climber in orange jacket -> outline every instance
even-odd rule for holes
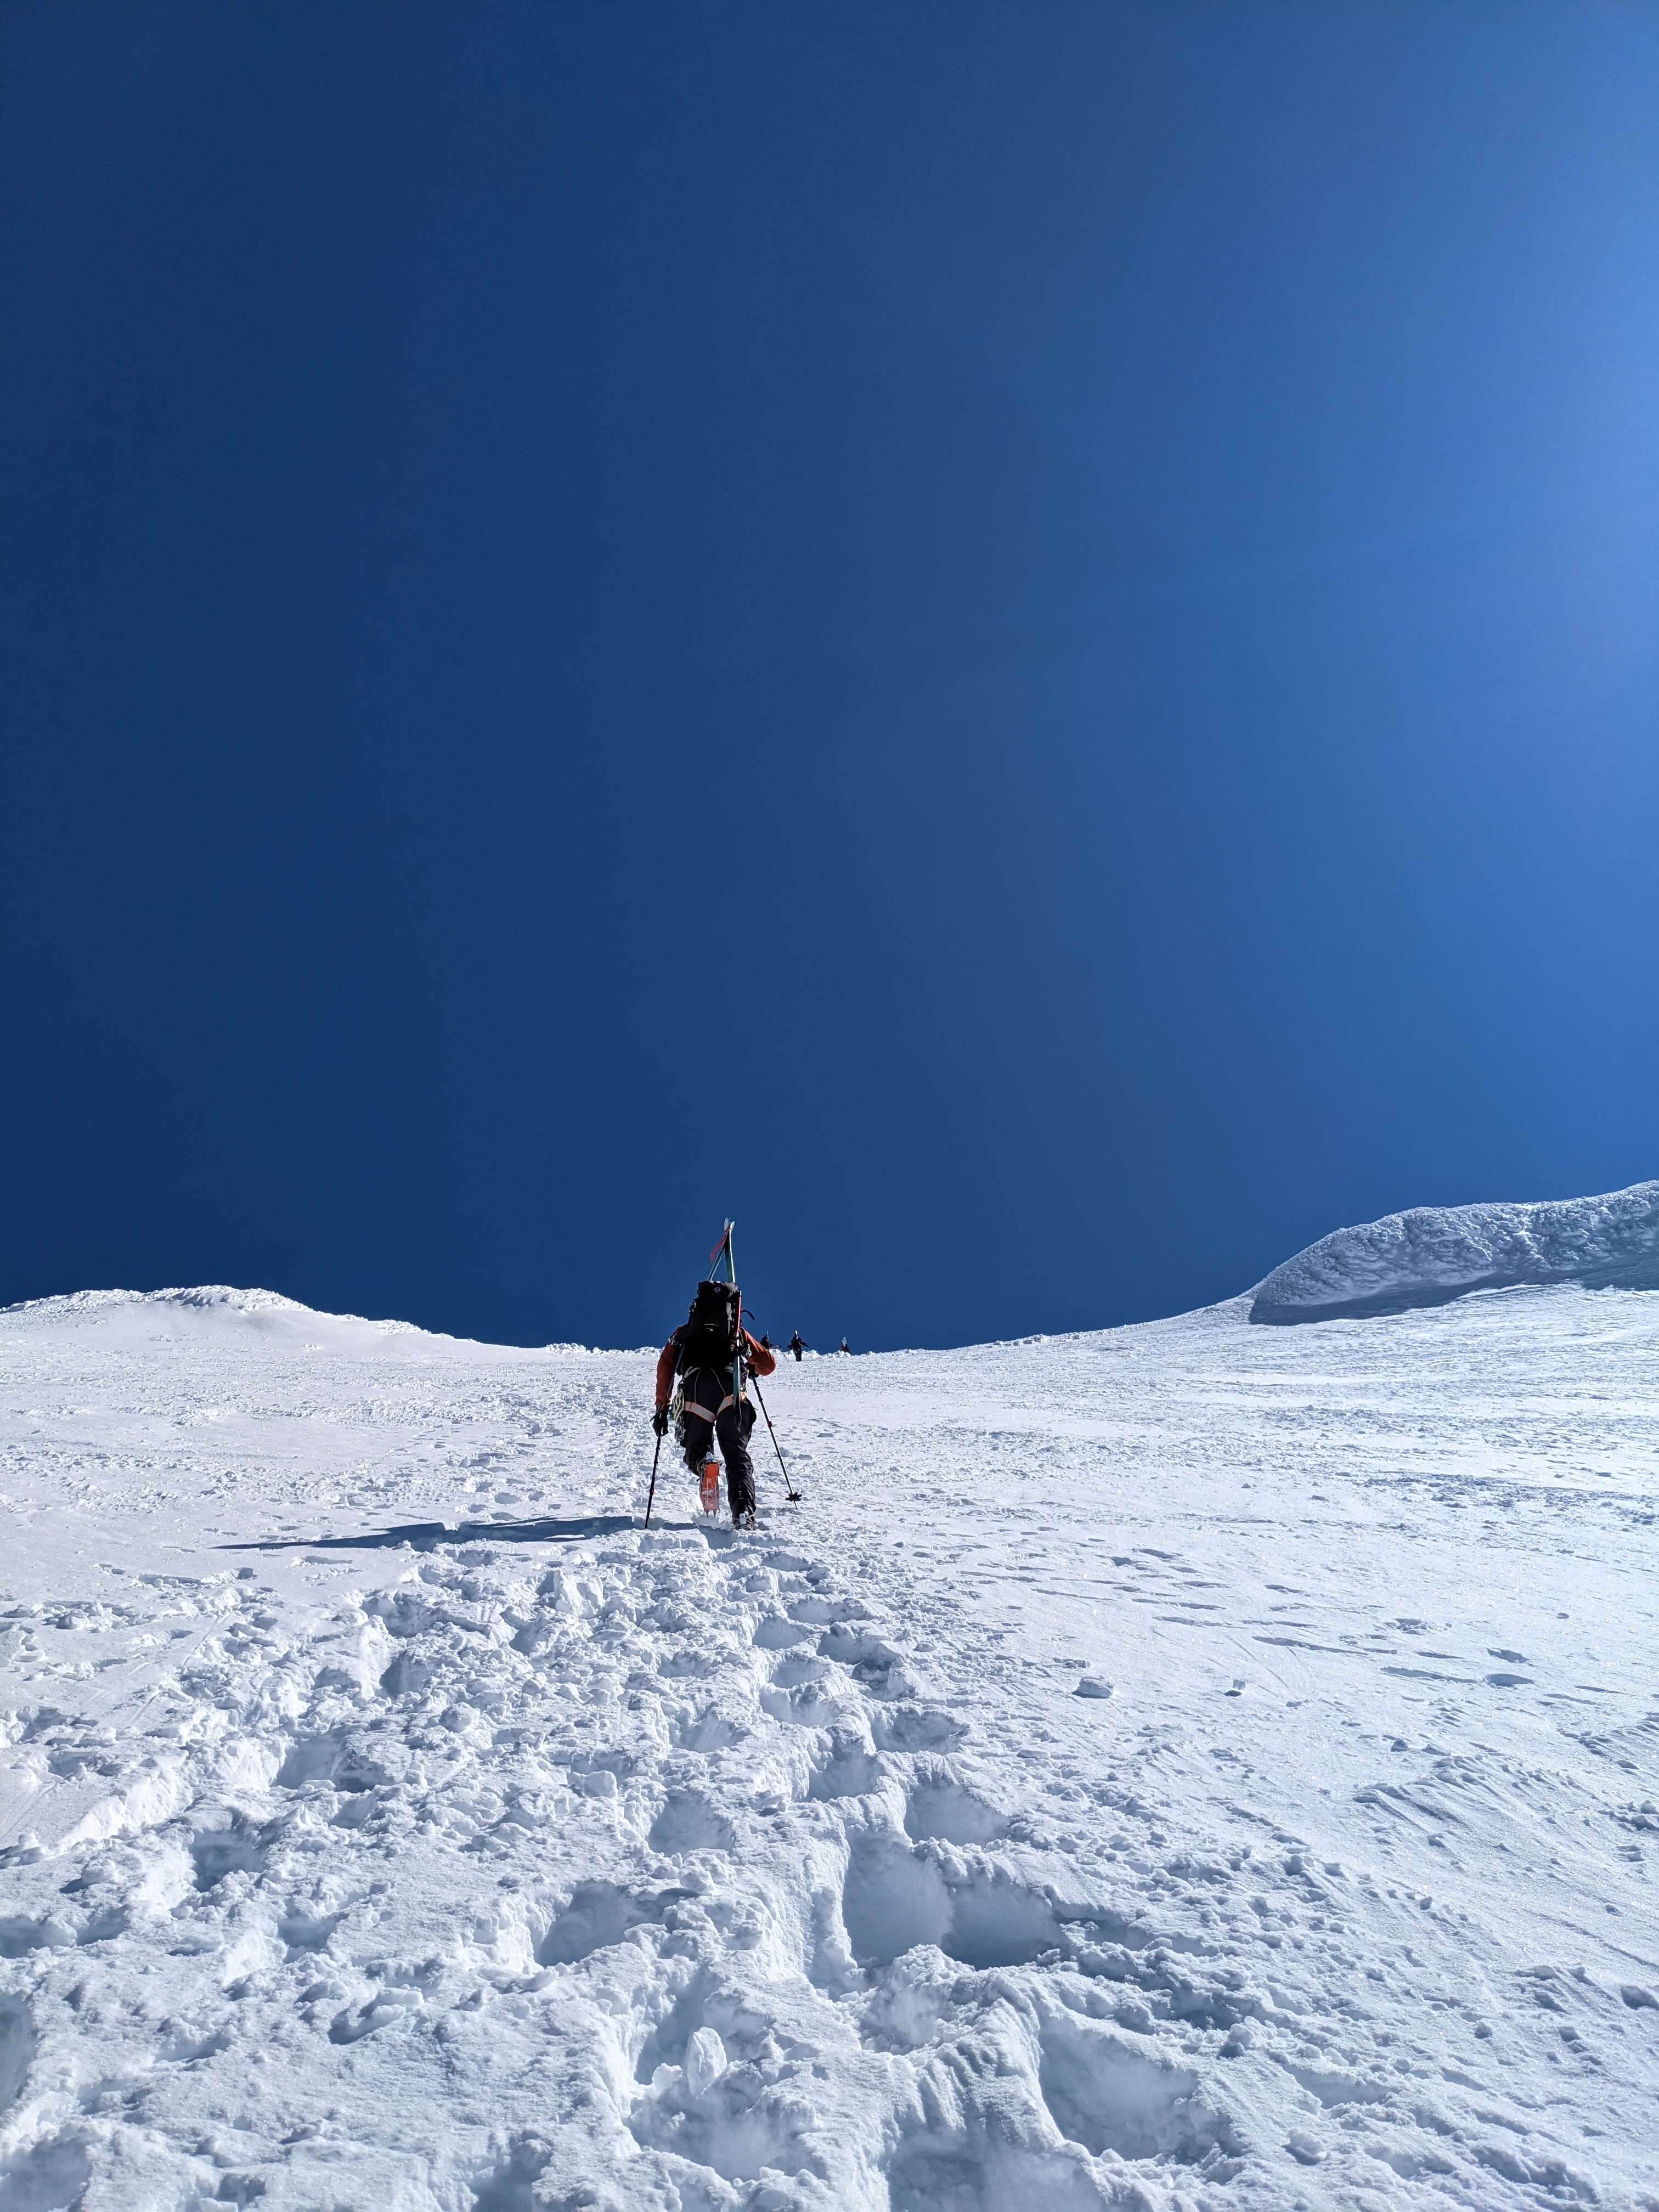
[[[711,1455],[716,1437],[725,1462],[728,1501],[735,1525],[753,1524],[755,1504],[754,1474],[747,1443],[756,1419],[755,1409],[734,1370],[740,1365],[763,1378],[774,1373],[776,1361],[769,1342],[738,1326],[736,1287],[711,1283],[702,1285],[686,1322],[674,1331],[659,1354],[657,1365],[653,1427],[659,1437],[665,1433],[677,1376],[683,1389],[678,1434],[688,1467],[703,1476],[705,1510],[712,1510],[718,1500],[717,1474]],[[716,1326],[701,1313],[706,1295],[730,1289],[731,1323]]]

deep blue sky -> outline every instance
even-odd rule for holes
[[[106,1284],[262,1283],[319,1304],[521,1341],[644,1342],[674,1322],[728,1211],[750,1301],[774,1330],[885,1346],[1102,1325],[1231,1294],[1327,1228],[1410,1204],[1580,1194],[1659,1173],[1659,15],[1617,4],[674,5],[11,4],[0,20],[0,472],[4,1020],[0,1300]]]

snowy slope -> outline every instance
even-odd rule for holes
[[[1589,1287],[1659,1288],[1659,1181],[1650,1181],[1610,1194],[1563,1201],[1415,1209],[1331,1233],[1276,1267],[1251,1293],[1250,1319],[1258,1322],[1299,1322],[1436,1304],[1478,1289],[1572,1282]]]
[[[307,2212],[529,2212],[529,2207],[969,2208],[1659,2205],[1659,1796],[1654,1504],[1659,1491],[1659,1301],[1637,1291],[1523,1288],[1381,1320],[1251,1328],[1245,1301],[1139,1329],[960,1352],[786,1364],[767,1395],[807,1501],[790,1510],[761,1462],[769,1526],[744,1539],[696,1526],[687,1477],[668,1474],[644,1533],[650,1357],[473,1346],[225,1291],[53,1301],[0,1315],[7,1711],[0,1776],[0,2202],[9,2212],[251,2204]]]

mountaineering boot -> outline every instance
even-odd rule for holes
[[[705,1463],[702,1472],[700,1488],[701,1508],[705,1514],[712,1516],[718,1511],[720,1500],[719,1465],[717,1462],[711,1460]]]

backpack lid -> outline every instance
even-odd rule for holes
[[[737,1285],[708,1279],[699,1284],[682,1332],[678,1364],[680,1372],[699,1365],[726,1365],[734,1358],[738,1349],[741,1324],[741,1298]]]

